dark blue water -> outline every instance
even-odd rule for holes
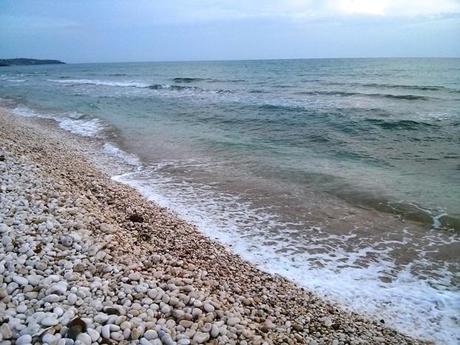
[[[173,209],[186,219],[196,224],[207,234],[233,246],[236,251],[268,270],[282,274],[354,309],[383,317],[392,325],[416,335],[436,339],[442,343],[455,343],[459,338],[458,312],[460,308],[459,280],[460,180],[460,59],[320,59],[300,60],[168,63],[90,64],[0,68],[0,95],[4,104],[20,115],[54,118],[61,127],[75,133],[100,139],[104,152],[136,166],[118,179],[135,186],[154,200]]]

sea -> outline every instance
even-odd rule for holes
[[[20,116],[52,119],[63,129],[101,142],[102,151],[119,161],[124,170],[113,179],[133,186],[154,202],[167,207],[211,238],[222,243],[263,270],[283,276],[348,310],[358,312],[412,336],[450,345],[460,343],[460,59],[417,58],[383,59],[310,59],[286,60],[119,63],[0,67],[0,104]]]

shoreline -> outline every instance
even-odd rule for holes
[[[168,210],[153,204],[132,188],[114,181],[102,169],[110,165],[110,160],[97,165],[93,161],[103,157],[94,156],[98,143],[57,129],[47,120],[20,118],[0,109],[0,148],[4,158],[0,168],[7,173],[2,179],[2,188],[8,207],[4,207],[2,237],[10,238],[0,251],[3,292],[7,294],[0,302],[10,319],[7,324],[3,319],[2,338],[9,341],[23,331],[23,338],[30,331],[39,332],[42,343],[44,337],[52,343],[62,343],[63,336],[68,335],[69,322],[79,316],[89,330],[78,335],[80,343],[95,343],[107,338],[114,343],[171,344],[205,343],[214,344],[360,344],[419,344],[423,343],[356,314],[344,311],[282,277],[268,274],[243,260],[224,246],[209,239],[194,227],[179,219]],[[49,263],[46,267],[23,268],[37,255]],[[50,295],[58,295],[56,301],[45,301],[47,291],[57,285]],[[17,185],[24,186],[29,196],[26,202]],[[30,275],[43,277],[41,281],[23,281]],[[19,286],[9,292],[12,282]],[[5,339],[6,327],[12,336]],[[22,294],[33,298],[18,299]],[[37,251],[40,243],[46,250]],[[41,274],[24,274],[39,270]],[[26,327],[18,331],[18,323]]]

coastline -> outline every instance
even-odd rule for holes
[[[79,343],[93,343],[109,337],[113,343],[130,343],[135,339],[144,344],[183,344],[192,343],[227,344],[347,344],[418,344],[422,343],[353,313],[346,312],[281,277],[262,272],[220,244],[211,240],[167,210],[151,203],[131,187],[113,181],[108,174],[116,165],[97,154],[98,141],[78,137],[54,126],[51,120],[19,118],[0,108],[0,146],[4,161],[0,162],[2,171],[3,214],[2,219],[1,286],[4,296],[0,302],[9,321],[2,320],[2,336],[7,342],[18,335],[38,334],[34,341],[60,344],[59,335],[68,334],[68,323],[79,315],[89,330],[78,335]],[[31,260],[38,260],[47,266],[28,268]],[[43,276],[38,282],[29,276]],[[56,301],[46,297],[56,294]],[[8,328],[11,338],[4,338]]]

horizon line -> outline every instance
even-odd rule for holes
[[[340,60],[363,59],[460,59],[460,56],[389,56],[373,57],[304,57],[282,58],[260,58],[214,59],[190,59],[184,60],[180,59],[176,60],[173,59],[169,60],[153,60],[109,61],[98,61],[76,62],[67,62],[64,60],[52,58],[29,58],[25,57],[5,58],[0,58],[0,60],[17,59],[25,59],[48,60],[57,60],[65,63],[66,64],[78,64],[119,63],[176,63],[183,62],[181,63],[194,62],[227,62],[250,61],[264,61],[287,60]]]

